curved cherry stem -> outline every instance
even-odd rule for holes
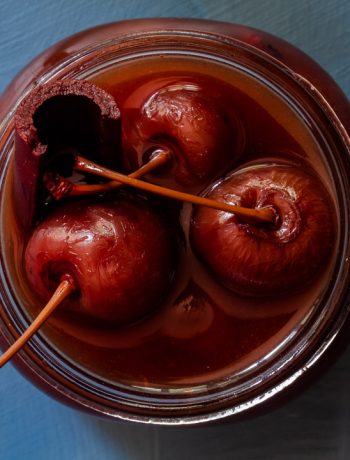
[[[276,223],[278,216],[273,207],[255,208],[248,208],[230,204],[170,189],[153,184],[110,170],[80,156],[75,156],[73,169],[77,171],[93,174],[139,189],[173,199],[188,202],[193,204],[212,208],[226,212],[233,213],[247,222],[258,223]]]
[[[68,275],[64,277],[49,301],[32,323],[25,331],[8,349],[0,358],[0,368],[4,366],[28,341],[38,330],[54,311],[70,293],[72,293],[76,288],[73,278]]]
[[[81,196],[102,193],[117,189],[123,186],[123,184],[117,181],[112,180],[112,181],[102,184],[75,184],[64,178],[51,177],[49,173],[44,176],[44,181],[47,188],[54,197],[58,200],[65,196]],[[157,148],[152,154],[152,155],[148,162],[129,175],[129,177],[136,178],[140,178],[147,174],[168,163],[172,157],[170,150],[162,148]]]

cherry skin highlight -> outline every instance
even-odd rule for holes
[[[168,167],[157,171],[152,176],[152,180],[166,178],[169,184],[169,177],[173,180],[175,186],[190,187],[209,184],[213,179],[229,169],[242,151],[244,142],[244,133],[240,122],[235,114],[226,112],[216,98],[211,96],[211,92],[202,88],[200,84],[189,81],[174,81],[152,92],[147,84],[143,92],[142,87],[126,101],[123,108],[122,139],[124,154],[124,163],[127,170],[135,170],[145,163],[156,148],[166,148],[173,152]]]
[[[252,165],[237,171],[228,177],[217,182],[205,195],[210,198],[250,207],[273,206],[278,214],[278,221],[276,225],[251,224],[240,221],[238,217],[228,213],[200,207],[195,210],[192,217],[190,235],[192,246],[197,255],[222,284],[238,294],[246,296],[269,297],[285,295],[302,290],[311,283],[327,263],[335,243],[336,226],[334,208],[327,191],[316,176],[294,165],[273,163],[261,165]]]
[[[160,305],[170,286],[175,265],[174,256],[174,242],[166,226],[160,217],[150,209],[146,200],[123,194],[116,198],[82,200],[66,203],[55,210],[34,230],[25,251],[25,267],[30,284],[43,301],[47,301],[63,277],[69,274],[74,280],[78,290],[64,303],[68,308],[98,320],[123,324],[132,322],[140,319]]]

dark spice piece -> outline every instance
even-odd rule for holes
[[[36,87],[21,103],[16,113],[15,120],[16,135],[15,140],[14,171],[14,198],[19,220],[25,230],[32,227],[43,211],[44,205],[48,198],[48,193],[43,184],[42,177],[47,170],[65,175],[65,166],[60,157],[61,153],[68,150],[83,154],[90,159],[111,168],[118,168],[119,164],[120,138],[120,112],[113,97],[100,88],[86,81],[74,80],[64,80]]]

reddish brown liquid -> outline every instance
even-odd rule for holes
[[[168,203],[167,218],[179,225],[179,250],[180,258],[175,281],[166,303],[149,317],[124,329],[98,328],[66,313],[58,312],[45,328],[45,332],[51,343],[78,366],[106,380],[139,386],[188,385],[203,383],[246,368],[267,355],[295,329],[318,301],[327,283],[331,263],[308,290],[297,295],[271,300],[257,300],[238,296],[223,288],[194,256],[188,243],[188,231],[191,205]],[[282,99],[262,84],[232,69],[191,59],[174,57],[167,60],[158,58],[140,59],[119,66],[117,70],[94,77],[93,81],[114,95],[122,111],[122,117],[134,117],[136,108],[124,107],[125,102],[131,93],[143,87],[144,91],[157,88],[169,79],[195,81],[221,95],[222,103],[230,106],[242,120],[247,132],[247,142],[244,152],[235,167],[252,160],[267,161],[268,157],[289,158],[290,153],[311,163],[326,185],[331,191],[331,182],[319,148],[306,124]],[[9,248],[14,250],[13,271],[26,308],[35,316],[40,307],[28,291],[20,263],[15,262],[22,250],[23,238],[15,242],[14,235],[7,235]],[[159,183],[171,185],[163,176]]]

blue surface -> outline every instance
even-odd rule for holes
[[[14,460],[145,459],[266,459],[350,459],[350,353],[349,349],[328,373],[302,395],[274,412],[254,420],[209,428],[160,428],[132,425],[123,425],[101,420],[72,410],[47,397],[29,383],[9,364],[0,371],[0,460]],[[96,24],[135,17],[170,16],[208,18],[242,23],[266,30],[284,38],[301,48],[319,62],[335,79],[350,97],[350,2],[346,0],[321,1],[313,0],[232,0],[179,0],[159,2],[147,0],[41,0],[0,0],[0,90],[1,92],[17,72],[38,53],[61,38]]]

